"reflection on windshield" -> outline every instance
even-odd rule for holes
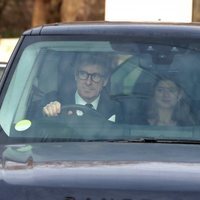
[[[178,45],[163,44],[145,43],[119,43],[110,45],[110,42],[92,41],[69,41],[63,42],[37,42],[24,49],[9,87],[1,109],[1,114],[5,116],[1,123],[3,129],[8,136],[22,138],[28,138],[32,141],[68,141],[117,140],[131,140],[144,138],[180,140],[199,140],[199,109],[200,94],[199,90],[200,76],[200,54],[187,44],[183,49]]]

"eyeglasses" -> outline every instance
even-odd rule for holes
[[[94,82],[99,83],[105,76],[101,74],[97,73],[89,73],[85,71],[79,71],[78,70],[77,75],[80,80],[86,80],[90,77],[92,78],[90,79]]]

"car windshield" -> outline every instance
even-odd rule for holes
[[[6,94],[2,104],[0,113],[2,129],[9,138],[31,141],[116,141],[138,141],[143,139],[173,141],[200,141],[200,42],[189,40],[163,39],[159,38],[155,39],[133,38],[91,37],[77,37],[57,36],[37,36],[33,39],[29,38],[21,48],[13,65],[12,78],[7,81],[7,86],[4,90]]]

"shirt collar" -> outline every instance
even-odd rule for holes
[[[75,103],[77,104],[84,105],[88,103],[79,95],[77,91],[76,90],[75,97]],[[100,94],[94,101],[89,104],[92,104],[94,109],[96,110],[99,102],[100,96]]]

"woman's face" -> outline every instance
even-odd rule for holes
[[[161,80],[157,85],[155,89],[155,96],[154,94],[155,101],[158,107],[158,108],[169,109],[173,109],[182,96],[180,89],[179,89],[175,83],[169,80]]]

